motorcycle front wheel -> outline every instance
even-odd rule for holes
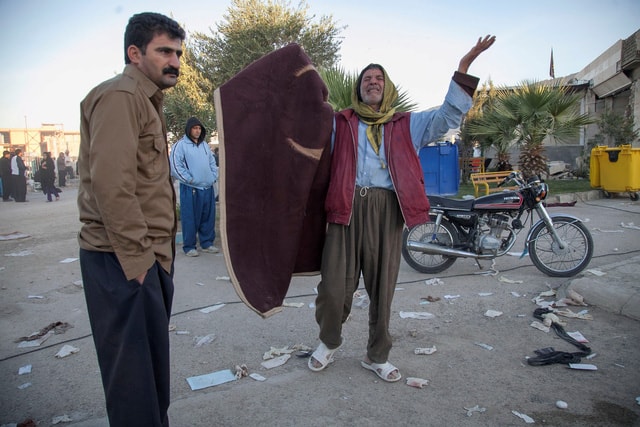
[[[451,248],[458,243],[457,232],[455,228],[444,218],[436,231],[435,218],[433,216],[431,222],[415,226],[410,229],[406,228],[403,233],[403,238],[402,255],[407,264],[419,272],[429,274],[433,274],[438,273],[447,269],[456,261],[456,257],[424,253],[419,251],[411,250],[407,248],[408,241],[415,241],[425,243],[431,243]]]
[[[545,223],[541,222],[532,230],[528,244],[529,254],[534,265],[546,275],[554,277],[571,277],[577,274],[587,267],[593,255],[593,239],[585,225],[580,221],[570,217],[557,216],[553,218],[553,227],[565,246],[561,248],[559,242],[554,241],[554,236],[549,231]]]

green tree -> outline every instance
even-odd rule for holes
[[[302,0],[295,9],[289,6],[289,2],[278,0],[233,0],[224,17],[223,21],[217,24],[217,30],[211,29],[211,35],[198,32],[193,34],[190,48],[193,52],[194,68],[216,88],[232,77],[248,65],[266,54],[294,42],[299,44],[309,56],[316,67],[331,67],[338,61],[341,42],[339,35],[343,27],[338,27],[331,16],[322,16],[314,23],[315,16],[308,16],[309,6]]]
[[[470,125],[470,132],[475,135],[491,138],[495,141],[505,142],[509,141],[520,145],[519,168],[525,177],[540,175],[547,170],[543,143],[547,138],[556,143],[566,142],[578,136],[581,127],[594,122],[587,114],[581,114],[579,110],[580,94],[569,92],[567,86],[532,81],[526,81],[514,88],[503,88],[497,91],[495,102],[476,122]]]
[[[615,146],[626,145],[631,145],[639,139],[640,135],[640,131],[633,129],[635,128],[633,117],[629,114],[621,114],[610,111],[605,111],[600,117],[598,124],[599,131],[590,141],[592,146],[599,145]]]
[[[192,52],[186,48],[180,70],[180,76],[176,86],[166,91],[164,103],[164,111],[171,143],[175,142],[184,135],[186,121],[190,117],[195,116],[201,121],[207,130],[207,140],[216,129],[215,113],[213,105],[209,100],[209,94],[213,92],[210,82],[202,77],[200,73],[190,65],[192,61]]]
[[[347,72],[341,67],[332,67],[327,69],[320,69],[319,74],[327,86],[329,94],[328,101],[336,112],[351,106],[351,96],[353,88],[357,82],[359,72]],[[398,92],[398,97],[396,101],[393,105],[397,111],[412,111],[416,110],[417,106],[410,98],[407,92],[402,89],[399,85],[395,85]]]

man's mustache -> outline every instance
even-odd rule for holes
[[[180,74],[178,69],[174,67],[168,67],[163,69],[163,74],[175,74],[177,78],[179,75]]]

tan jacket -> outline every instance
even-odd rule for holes
[[[163,92],[133,65],[127,65],[122,74],[104,82],[92,90],[81,103],[81,140],[79,158],[80,187],[78,193],[79,218],[83,224],[79,234],[80,247],[87,250],[115,253],[127,278],[131,280],[147,271],[156,260],[171,274],[175,250],[176,219],[175,214],[175,195],[170,178],[165,122],[162,113]]]

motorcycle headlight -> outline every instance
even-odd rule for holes
[[[548,193],[548,185],[545,183],[540,183],[535,189],[534,191],[535,197],[536,202],[539,202],[545,199]]]

